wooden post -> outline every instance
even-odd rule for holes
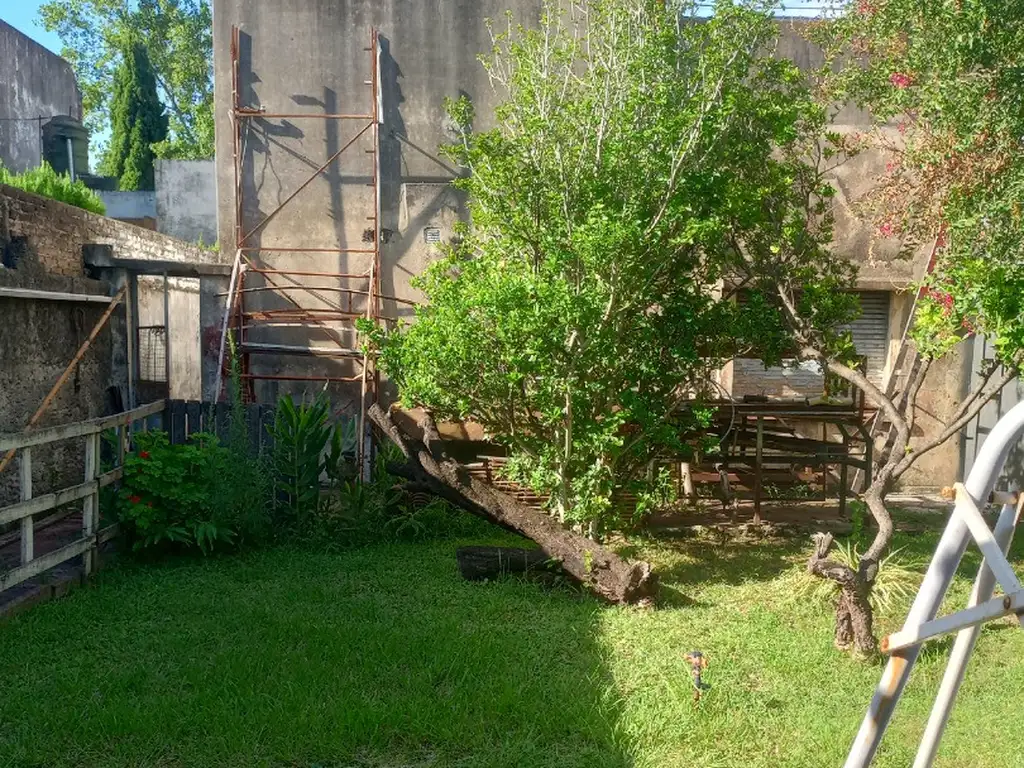
[[[843,449],[842,462],[840,468],[839,508],[839,514],[841,519],[846,519],[846,508],[848,476],[849,443],[844,432],[843,437]]]
[[[763,448],[763,438],[764,416],[758,415],[757,420],[755,467],[754,506],[754,512],[753,521],[755,525],[760,525],[761,519],[762,466]]]
[[[86,437],[84,478],[86,482],[95,481],[98,476],[99,462],[100,434],[96,432]],[[84,499],[83,508],[83,537],[88,538],[96,533],[99,510],[99,497],[98,486]],[[83,569],[86,576],[91,574],[96,564],[97,547],[95,543],[83,553]]]
[[[31,448],[23,448],[20,453],[19,462],[20,500],[24,502],[32,499],[32,469]],[[27,565],[34,557],[34,525],[33,516],[29,515],[21,520],[21,565]]]

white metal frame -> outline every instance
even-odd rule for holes
[[[971,654],[983,624],[1015,613],[1020,620],[1024,610],[1024,591],[1006,556],[1024,505],[1024,494],[992,493],[1011,448],[1024,437],[1024,402],[1014,407],[996,424],[982,448],[965,483],[955,485],[957,502],[902,629],[883,639],[882,650],[891,656],[846,761],[845,768],[867,768],[871,763],[925,640],[956,632],[957,638],[912,768],[929,768],[933,762]],[[985,555],[966,609],[936,619],[936,615],[969,542],[973,540]],[[991,530],[981,514],[980,500],[1003,505],[995,526]],[[1003,597],[992,598],[996,583],[1003,589]]]

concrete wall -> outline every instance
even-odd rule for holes
[[[0,162],[13,171],[20,172],[39,165],[41,156],[41,121],[59,115],[69,115],[80,120],[82,116],[80,95],[72,69],[67,62],[4,22],[0,20]]]
[[[481,117],[480,128],[490,124],[495,99],[476,55],[490,48],[484,18],[500,18],[510,6],[518,20],[532,24],[539,16],[541,0],[447,0],[441,4],[402,0],[293,0],[274,4],[239,0],[219,0],[214,7],[219,238],[222,250],[233,253],[235,213],[232,127],[228,116],[231,102],[230,43],[232,24],[241,25],[240,97],[243,105],[274,113],[333,114],[368,114],[371,110],[369,31],[375,25],[381,33],[381,67],[382,289],[385,294],[416,298],[407,281],[436,256],[436,246],[426,243],[425,230],[435,227],[444,241],[463,210],[463,202],[448,184],[457,170],[438,155],[438,147],[451,139],[443,109],[444,98],[468,94]],[[351,254],[284,255],[266,249],[279,247],[366,248],[365,237],[372,243],[372,168],[369,131],[245,244],[264,248],[257,256],[267,267],[360,274],[368,270],[367,256]],[[255,227],[368,121],[250,119],[242,140],[243,229]],[[351,376],[355,367],[345,361],[253,357],[254,367],[263,372]],[[329,344],[327,335],[298,329],[280,329],[252,340],[300,344]],[[253,295],[253,306],[288,307],[279,297]],[[385,303],[384,310],[390,316],[408,316],[408,307]],[[305,306],[326,307],[325,303],[307,294],[295,297]],[[273,399],[279,387],[267,383],[258,394],[261,399]],[[252,276],[246,286],[260,284]]]
[[[218,242],[216,165],[214,160],[156,160],[156,181],[155,206],[158,231],[185,241],[202,243],[209,247]]]
[[[149,229],[156,229],[157,217],[156,192],[144,190],[134,191],[113,191],[97,190],[97,194],[105,205],[107,217],[134,224]]]
[[[87,278],[83,260],[84,245],[109,244],[115,258],[206,263],[216,263],[217,255],[169,237],[12,188],[0,184],[0,286],[110,295],[113,289],[108,283]],[[0,298],[0,432],[21,430],[106,308],[103,304]],[[68,423],[100,415],[114,407],[112,387],[119,389],[123,398],[126,385],[126,326],[124,308],[116,311],[109,326],[101,332],[74,375],[55,400],[40,423],[44,425]],[[195,281],[182,281],[171,292],[172,395],[193,396],[199,391],[201,345],[199,294]],[[33,460],[38,494],[80,481],[82,446],[70,441]],[[0,506],[17,498],[17,472],[7,471],[0,476]],[[161,303],[156,324],[163,324],[163,308]],[[140,290],[140,306],[146,291]]]

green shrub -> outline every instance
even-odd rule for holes
[[[39,167],[15,175],[0,165],[0,183],[21,189],[25,191],[53,199],[101,215],[106,214],[105,206],[98,195],[80,180],[72,181],[68,175],[59,174],[45,161]]]
[[[124,475],[116,504],[117,515],[135,550],[172,546],[198,549],[204,553],[265,537],[268,527],[268,489],[265,474],[256,462],[223,446],[213,434],[195,433],[186,444],[172,445],[164,431],[136,434],[134,452],[125,457]]]

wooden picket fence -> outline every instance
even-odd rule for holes
[[[168,432],[172,444],[184,444],[194,433],[201,432],[215,434],[222,442],[226,442],[230,436],[232,413],[232,405],[224,402],[215,403],[179,400],[169,400],[162,418],[162,428]],[[273,448],[273,438],[270,428],[273,424],[276,408],[273,404],[244,404],[243,419],[251,453],[255,455],[267,455]]]
[[[121,479],[123,472],[123,461],[132,427],[163,412],[166,407],[165,401],[158,401],[117,415],[71,424],[39,429],[24,433],[0,434],[0,452],[15,451],[19,465],[20,501],[0,509],[0,527],[15,523],[20,525],[20,565],[0,574],[0,593],[48,571],[79,556],[83,557],[83,572],[87,576],[93,571],[100,545],[117,535],[117,524],[99,530],[100,515],[99,494],[101,489]],[[54,443],[77,438],[85,438],[84,481],[77,485],[38,496],[33,496],[32,479],[33,454]],[[36,517],[78,501],[83,501],[81,537],[39,556],[35,554]],[[117,430],[115,468],[101,472],[101,434],[109,430]],[[43,520],[40,527],[52,521]]]

